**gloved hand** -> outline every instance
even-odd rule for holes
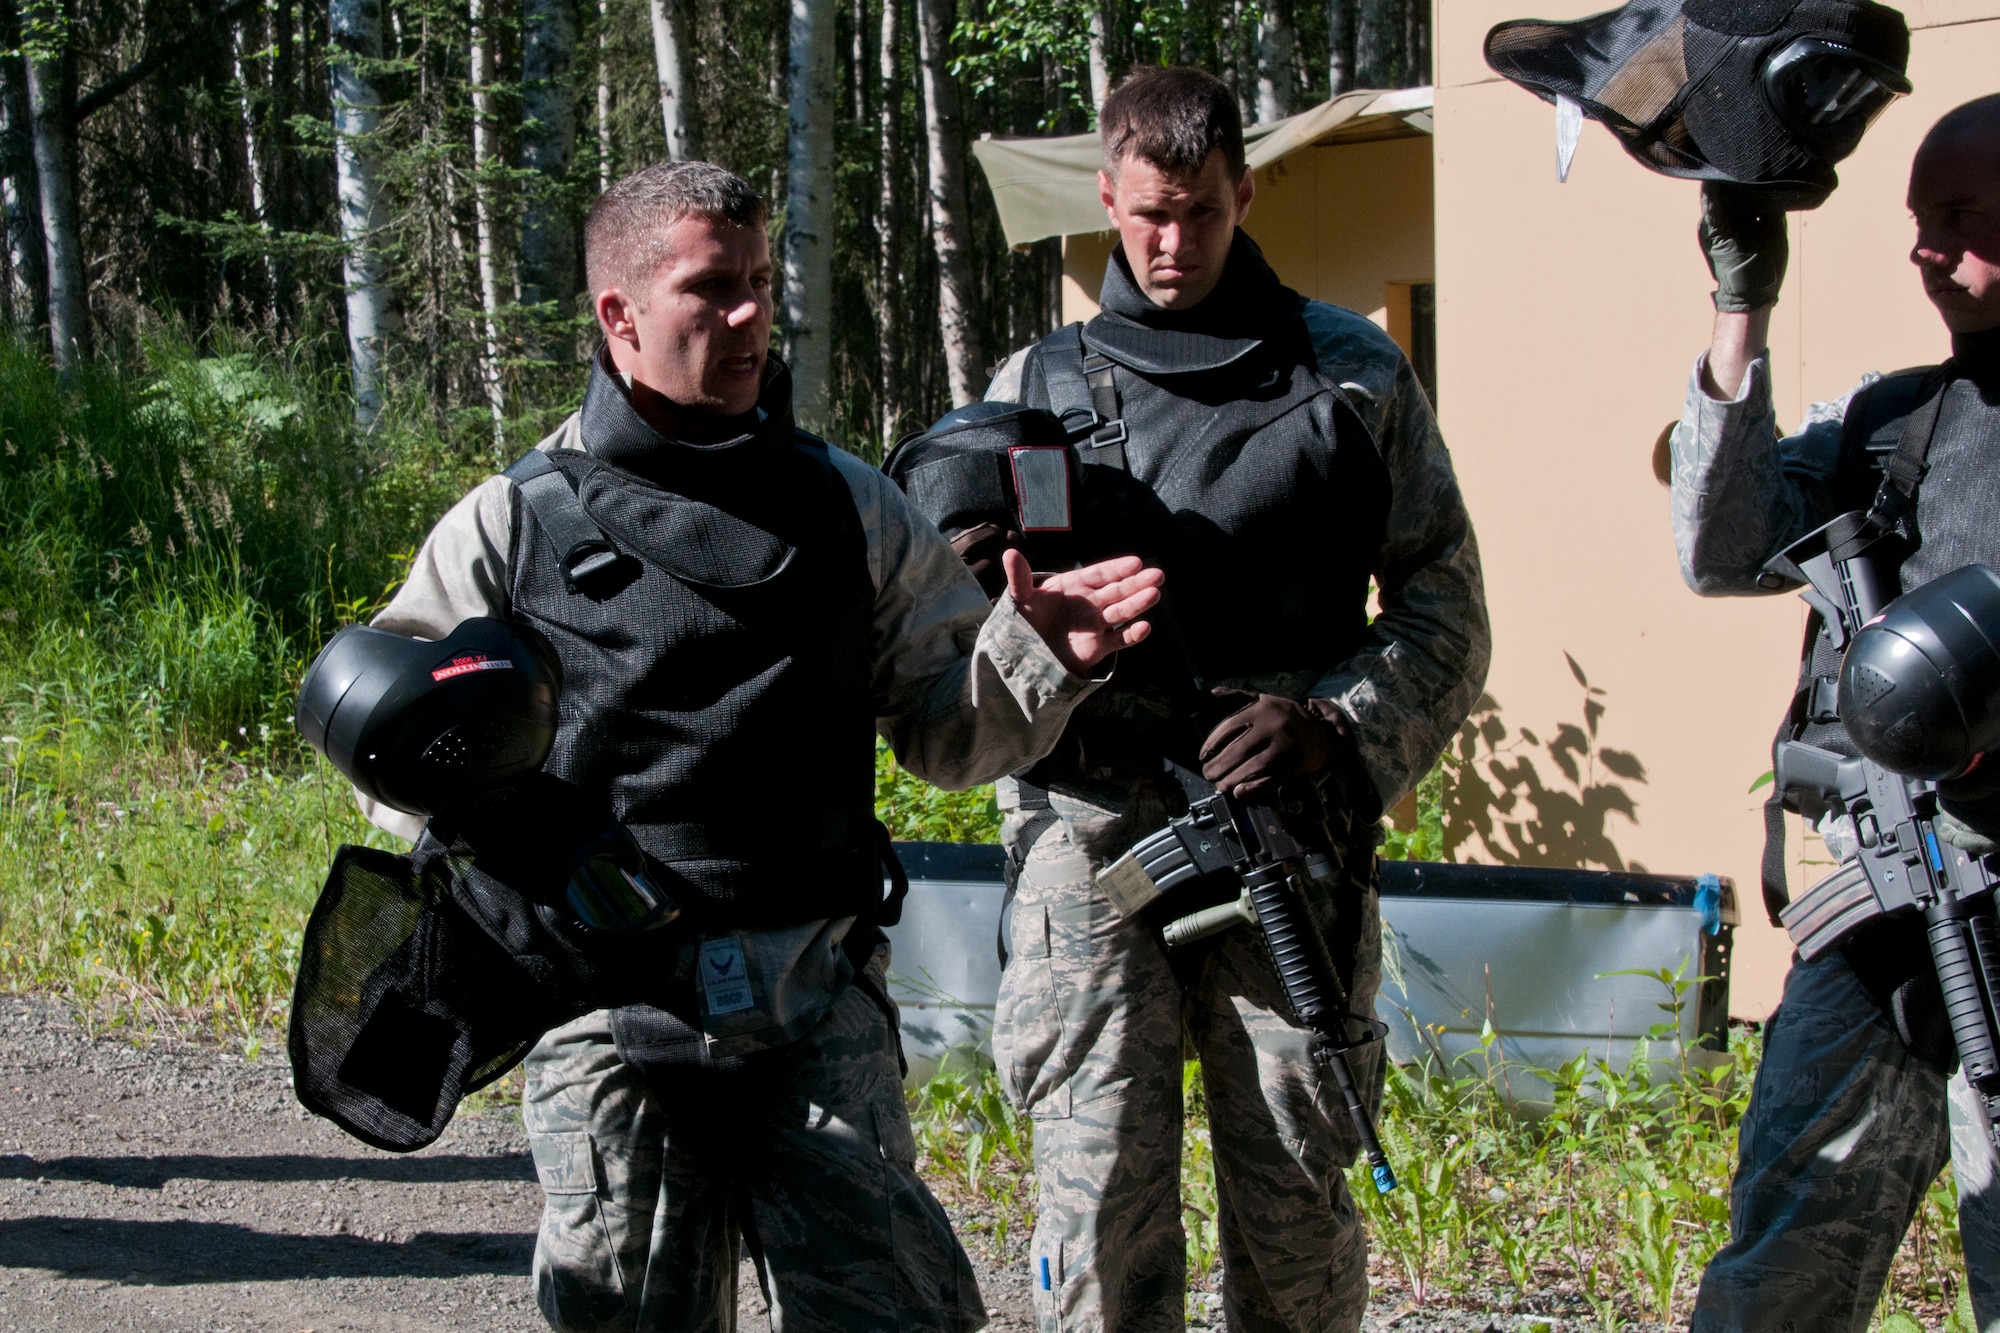
[[[1279,785],[1294,777],[1323,770],[1345,746],[1352,750],[1354,742],[1332,723],[1301,704],[1285,697],[1218,687],[1210,692],[1219,699],[1242,704],[1209,733],[1199,752],[1203,778],[1227,794],[1252,803],[1266,803],[1276,798]]]
[[[1005,550],[1023,546],[1022,534],[989,522],[976,525],[963,531],[951,540],[952,548],[966,564],[990,599],[997,599],[1006,588],[1006,579],[1002,564],[1002,555]]]
[[[1713,297],[1716,310],[1724,312],[1748,312],[1775,305],[1786,272],[1789,250],[1785,212],[1772,205],[1770,194],[1755,187],[1712,181],[1702,184],[1703,213],[1697,234],[1718,287]]]
[[[1938,782],[1939,815],[1936,821],[1936,831],[1940,837],[1972,855],[1987,855],[2000,850],[2000,761],[1987,759],[1974,767],[1968,774]]]

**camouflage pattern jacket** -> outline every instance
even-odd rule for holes
[[[1682,578],[1693,591],[1704,596],[1763,595],[1772,592],[1755,581],[1766,560],[1829,519],[1833,482],[1839,467],[1843,418],[1853,396],[1882,376],[1871,372],[1838,401],[1813,403],[1799,432],[1780,437],[1772,401],[1768,356],[1759,356],[1750,365],[1735,399],[1725,401],[1709,396],[1702,384],[1707,359],[1704,352],[1691,371],[1682,416],[1671,435],[1671,510],[1673,531]]]

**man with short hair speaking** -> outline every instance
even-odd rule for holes
[[[1016,876],[994,1044],[1010,1095],[1033,1116],[1041,1208],[1030,1257],[1040,1328],[1129,1332],[1181,1328],[1188,1277],[1179,1203],[1183,1050],[1199,1055],[1216,1167],[1226,1317],[1231,1330],[1355,1330],[1367,1301],[1366,1242],[1342,1173],[1357,1153],[1356,1132],[1331,1081],[1322,1079],[1257,932],[1241,926],[1170,953],[1160,927],[1189,904],[1180,888],[1134,917],[1121,917],[1093,876],[1164,823],[1179,798],[1162,765],[1171,758],[1238,799],[1284,806],[1301,783],[1317,787],[1332,815],[1317,851],[1329,873],[1305,890],[1363,1034],[1380,977],[1375,848],[1380,814],[1414,788],[1467,715],[1483,683],[1490,645],[1477,552],[1448,454],[1413,370],[1393,341],[1362,316],[1288,291],[1240,228],[1255,194],[1234,98],[1216,78],[1188,68],[1146,68],[1129,75],[1103,105],[1101,197],[1118,236],[1094,320],[1062,330],[1008,361],[988,394],[1092,423],[1079,449],[1088,468],[1117,475],[1134,549],[1167,572],[1171,620],[1078,710],[1054,755],[1001,788],[1004,834]],[[1020,538],[974,528],[963,555],[977,567]],[[1354,1052],[1366,1098],[1380,1099],[1380,1042]],[[1198,688],[1215,690],[1204,710],[1177,706]]]
[[[1789,257],[1785,217],[1746,186],[1706,185],[1701,235],[1718,288],[1712,346],[1696,362],[1672,445],[1672,522],[1683,578],[1707,596],[1771,593],[1759,576],[1769,558],[1838,515],[1879,504],[1888,459],[1905,451],[1909,424],[1936,410],[1921,444],[1913,501],[1898,495],[1888,542],[1900,550],[1900,592],[1977,561],[2000,569],[2000,94],[1961,105],[1933,126],[1913,161],[1907,199],[1916,227],[1910,258],[1951,336],[1953,356],[1945,365],[1867,378],[1839,402],[1815,404],[1798,435],[1777,434],[1766,339]],[[1764,1034],[1763,1055],[1743,1122],[1731,1203],[1732,1238],[1705,1270],[1690,1326],[1699,1333],[1750,1330],[1864,1330],[1871,1319],[1903,1235],[1948,1156],[1956,1165],[1961,1231],[1977,1327],[2000,1330],[2000,1200],[1983,1111],[1958,1078],[1947,1080],[1957,1059],[1921,916],[1873,920],[1828,954],[1792,966]],[[1785,737],[1854,754],[1830,700],[1841,656],[1823,630],[1812,638]],[[1971,775],[1939,784],[1939,833],[1979,855],[2000,839],[2000,785],[1990,758]],[[1827,814],[1819,829],[1836,858],[1859,849],[1852,818]],[[1782,869],[1765,890],[1783,906]]]
[[[788,374],[767,352],[773,317],[765,205],[743,180],[710,163],[648,167],[599,198],[585,228],[589,277],[603,339],[580,410],[524,460],[467,495],[433,530],[378,626],[436,639],[470,616],[514,617],[554,643],[563,669],[560,729],[544,771],[609,804],[651,859],[650,870],[697,924],[659,932],[655,1002],[595,1013],[548,1033],[527,1059],[523,1113],[547,1207],[533,1267],[541,1310],[564,1333],[690,1333],[734,1327],[739,1245],[756,1259],[777,1327],[787,1330],[973,1330],[986,1321],[968,1262],[916,1171],[886,979],[881,830],[873,815],[874,740],[879,731],[910,771],[947,788],[986,782],[1047,752],[1105,657],[1144,638],[1161,575],[1129,557],[1037,581],[1013,552],[1007,593],[993,607],[939,534],[878,471],[794,427]]]

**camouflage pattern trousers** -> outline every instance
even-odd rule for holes
[[[605,1012],[594,1013],[549,1033],[528,1058],[523,1113],[546,1204],[532,1269],[538,1299],[549,1324],[563,1333],[728,1333],[735,1325],[739,1244],[757,1256],[774,1328],[785,1333],[968,1333],[987,1322],[974,1276],[944,1213],[914,1171],[915,1150],[890,1023],[877,1000],[858,985],[848,987],[822,1022],[798,1043],[756,1056],[738,1071],[677,1070],[651,1081],[617,1055]],[[879,976],[886,963],[880,951],[870,969]]]
[[[1187,1274],[1180,1197],[1184,1061],[1190,1052],[1200,1060],[1216,1178],[1225,1313],[1232,1333],[1337,1333],[1358,1328],[1367,1298],[1366,1239],[1342,1172],[1359,1152],[1353,1129],[1330,1076],[1323,1083],[1305,1031],[1293,1025],[1277,977],[1256,933],[1241,925],[1208,942],[1198,975],[1185,989],[1174,973],[1156,923],[1121,919],[1092,879],[1101,862],[1078,849],[1063,821],[1010,813],[1008,834],[1029,841],[1009,925],[1010,958],[1002,978],[993,1046],[1000,1075],[1016,1105],[1032,1116],[1040,1209],[1029,1261],[1040,1333],[1150,1333],[1184,1327]],[[1372,887],[1349,893],[1350,921],[1338,923],[1334,893],[1313,893],[1313,909],[1331,942],[1339,925],[1360,939],[1351,1008],[1370,1017],[1380,978],[1378,909]],[[1351,1055],[1371,1106],[1380,1102],[1383,1069],[1379,1042]]]
[[[1765,1028],[1764,1054],[1740,1130],[1739,1163],[1731,1194],[1732,1241],[1717,1254],[1702,1278],[1690,1333],[1844,1333],[1865,1331],[1884,1288],[1891,1262],[1930,1185],[1949,1158],[1959,1186],[1959,1218],[1975,1317],[1983,1333],[2000,1333],[2000,1192],[1983,1112],[1964,1084],[1909,1051],[1839,951],[1810,963],[1794,962],[1779,1007]]]

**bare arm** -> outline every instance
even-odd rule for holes
[[[1766,306],[1747,312],[1717,311],[1710,349],[1702,373],[1702,389],[1713,397],[1727,402],[1736,399],[1752,361],[1767,354],[1772,307]]]

